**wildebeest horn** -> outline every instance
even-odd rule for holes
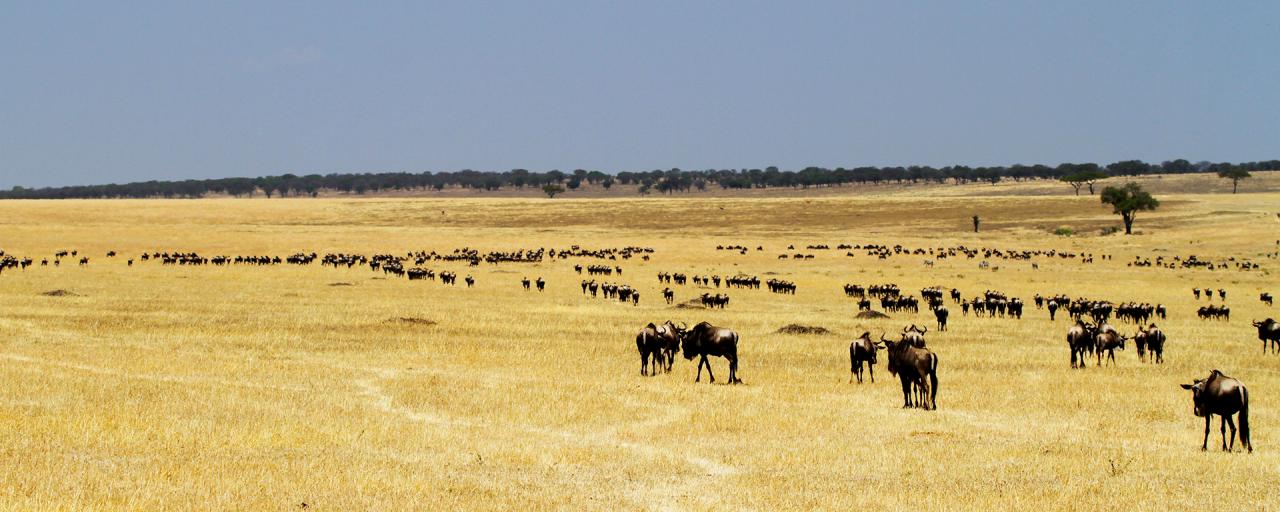
[[[927,332],[927,325],[926,327],[920,328],[921,335]],[[914,324],[913,325],[914,327]]]
[[[890,341],[885,338],[885,333],[882,332],[880,336],[880,340],[883,342],[886,341]]]
[[[681,322],[680,325],[680,330],[687,330],[687,323],[683,322]]]

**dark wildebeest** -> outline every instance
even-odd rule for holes
[[[1272,343],[1274,344],[1277,352],[1280,352],[1280,324],[1271,318],[1268,318],[1261,322],[1254,321],[1252,324],[1258,331],[1258,337],[1262,342],[1265,355]]]
[[[672,304],[674,300],[674,292],[669,288],[664,288],[663,292],[663,296],[667,304]]]
[[[521,281],[522,286],[524,290],[528,291],[530,288],[530,281],[527,277],[523,277]]]
[[[1248,395],[1245,386],[1238,380],[1227,376],[1214,369],[1207,379],[1196,379],[1193,384],[1181,384],[1182,389],[1192,390],[1193,396],[1193,411],[1196,416],[1205,418],[1205,432],[1201,450],[1207,450],[1207,442],[1209,435],[1212,415],[1221,415],[1221,427],[1223,442],[1222,447],[1224,451],[1234,450],[1237,428],[1231,417],[1238,413],[1240,423],[1239,436],[1242,445],[1252,452],[1248,419]],[[1229,425],[1231,429],[1231,444],[1228,448],[1226,430]]]
[[[706,367],[712,384],[715,380],[708,357],[717,356],[726,358],[729,362],[729,385],[743,382],[737,377],[738,357],[737,351],[739,338],[738,333],[726,328],[715,327],[705,321],[696,325],[681,336],[683,356],[688,360],[692,360],[695,356],[700,357],[697,376],[694,382],[700,382],[701,368]]]
[[[679,350],[681,338],[687,327],[683,322],[678,327],[669,320],[666,322],[656,327],[658,335],[663,341],[663,345],[661,348],[661,354],[665,361],[665,371],[669,373],[673,365],[676,352]]]
[[[891,374],[895,374],[900,378],[904,400],[904,408],[913,406],[913,388],[916,395],[914,406],[936,410],[936,396],[938,385],[937,371],[938,357],[928,349],[913,347],[905,338],[896,342],[885,338],[882,333],[881,341],[886,347],[888,357],[887,368]]]
[[[1114,350],[1118,348],[1125,351],[1125,344],[1126,338],[1109,325],[1103,325],[1099,330],[1095,337],[1096,346],[1095,351],[1097,356],[1098,366],[1102,365],[1103,352],[1107,353],[1108,363],[1115,364]]]
[[[1055,301],[1050,301],[1047,306],[1050,316],[1051,321],[1055,321],[1056,312],[1058,308],[1058,303]]]
[[[475,279],[470,275],[467,275],[464,279],[465,282],[468,288],[472,287],[475,283]]]
[[[866,362],[870,375],[871,382],[874,383],[874,366],[877,362],[877,350],[884,347],[881,343],[873,342],[870,338],[869,332],[864,332],[860,337],[851,342],[849,350],[851,365],[851,373],[850,384],[854,381],[855,376],[860,385],[863,381],[863,362]]]
[[[1151,353],[1151,363],[1163,363],[1163,347],[1166,340],[1165,334],[1153,323],[1145,329],[1140,327],[1138,333],[1133,338],[1138,349],[1140,360],[1144,360],[1144,351],[1148,349]]]
[[[1260,300],[1268,306],[1273,306],[1273,296],[1269,293],[1260,293]]]
[[[1096,333],[1094,327],[1078,319],[1075,324],[1068,331],[1066,337],[1071,353],[1071,362],[1072,368],[1085,368],[1085,351],[1093,352],[1095,341],[1094,337]]]
[[[538,277],[535,282],[536,287],[539,292],[540,292],[544,291],[545,285],[545,281],[542,277]]]
[[[904,327],[903,331],[901,341],[907,342],[910,345],[917,348],[926,348],[926,343],[924,338],[924,334],[927,333],[927,328],[918,327],[913,324],[908,327]]]
[[[658,332],[658,328],[653,323],[649,323],[636,335],[636,344],[642,363],[641,375],[656,375],[658,370],[662,365],[662,360],[664,356],[662,353],[663,341]],[[652,360],[652,366],[649,365]]]
[[[947,330],[947,320],[949,312],[945,306],[938,306],[934,311],[935,316],[938,324],[938,330],[943,331]]]

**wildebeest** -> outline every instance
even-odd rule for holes
[[[544,291],[545,285],[545,281],[542,277],[538,277],[535,282],[536,288],[540,292]],[[527,285],[526,288],[527,290]]]
[[[1163,363],[1163,347],[1166,340],[1165,334],[1153,323],[1147,328],[1139,327],[1139,331],[1133,336],[1140,360],[1145,360],[1144,356],[1144,352],[1148,350],[1151,352],[1151,363]]]
[[[1280,324],[1272,318],[1268,318],[1261,322],[1255,321],[1251,323],[1258,331],[1258,338],[1262,341],[1264,354],[1266,354],[1270,346],[1274,344],[1277,352],[1280,353]]]
[[[949,313],[948,309],[944,306],[938,306],[934,311],[935,316],[938,324],[938,330],[943,331],[947,330],[947,320]]]
[[[685,332],[681,337],[681,346],[684,357],[688,360],[692,360],[695,356],[700,357],[695,382],[700,382],[701,368],[706,367],[712,384],[715,380],[708,358],[710,356],[725,357],[729,362],[729,385],[743,382],[737,377],[738,361],[738,345],[739,337],[737,333],[727,328],[716,327],[704,321]]]
[[[880,343],[871,340],[869,332],[864,332],[862,335],[850,343],[849,350],[851,369],[850,383],[852,383],[856,377],[858,383],[863,383],[863,363],[865,362],[870,373],[871,382],[874,383],[874,366],[877,362],[877,350],[885,347]]]
[[[1251,454],[1252,448],[1248,419],[1248,396],[1246,388],[1239,380],[1229,377],[1214,368],[1207,379],[1196,379],[1193,384],[1181,384],[1182,389],[1191,390],[1193,394],[1193,411],[1196,416],[1205,418],[1205,432],[1201,450],[1207,450],[1207,442],[1209,435],[1212,415],[1221,415],[1222,448],[1225,451],[1233,450],[1237,432],[1236,426],[1231,416],[1238,414],[1240,424],[1239,431],[1240,442]],[[1227,442],[1226,430],[1229,425],[1231,432],[1231,443],[1229,448]]]
[[[522,286],[524,290],[528,291],[530,288],[530,281],[527,277],[523,277],[521,281]]]
[[[914,406],[923,408],[927,410],[936,409],[936,395],[938,387],[937,369],[938,357],[928,349],[912,346],[905,338],[896,342],[885,338],[882,333],[881,342],[885,344],[888,357],[887,368],[891,374],[895,374],[900,378],[904,400],[904,408]],[[913,389],[916,396],[913,403]]]
[[[674,358],[675,351],[678,349],[683,328],[675,326],[669,319],[666,323],[658,325],[651,323],[647,325],[637,334],[636,343],[642,362],[641,375],[656,375],[659,369],[670,372]]]
[[[1108,361],[1113,365],[1115,364],[1114,350],[1118,348],[1125,351],[1125,341],[1128,339],[1122,335],[1110,325],[1104,325],[1099,328],[1095,338],[1096,345],[1095,352],[1097,357],[1098,367],[1102,365],[1103,352],[1106,352]]]
[[[904,327],[902,334],[901,340],[912,346],[919,348],[925,348],[926,346],[924,335],[927,331],[927,327],[923,328],[913,324],[907,327]]]
[[[1260,293],[1260,301],[1264,303],[1268,306],[1273,306],[1273,296],[1269,293]]]
[[[674,292],[669,288],[664,288],[663,292],[663,296],[667,304],[672,304],[674,300]]]
[[[662,341],[659,336],[655,324],[649,323],[636,335],[636,346],[640,356],[642,365],[641,370],[641,375],[656,375],[659,368],[662,364],[663,355],[661,351],[662,347]]]
[[[1086,351],[1091,353],[1094,351],[1095,343],[1096,328],[1080,319],[1077,319],[1076,323],[1069,329],[1066,337],[1071,353],[1071,364],[1072,368],[1082,368],[1086,367],[1085,356]]]

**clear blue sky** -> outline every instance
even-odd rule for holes
[[[311,172],[546,169],[626,170],[879,165],[1014,164],[1178,158],[1236,161],[1280,158],[1280,2],[966,2],[742,1],[424,2],[62,2],[13,0],[0,5],[0,188]]]

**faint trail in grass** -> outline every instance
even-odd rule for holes
[[[535,426],[516,423],[484,422],[456,418],[433,412],[419,410],[396,404],[393,397],[378,385],[376,381],[396,378],[398,374],[394,370],[382,368],[365,368],[375,376],[357,379],[353,382],[374,408],[416,423],[453,427],[511,430],[560,440],[573,445],[588,444],[601,447],[625,449],[653,459],[675,459],[695,468],[702,474],[697,477],[681,479],[677,484],[656,486],[633,483],[626,495],[638,505],[657,510],[673,509],[668,502],[673,495],[692,498],[707,498],[698,493],[707,493],[709,481],[739,473],[738,468],[712,459],[648,444],[618,439],[617,429],[589,432]],[[682,411],[676,411],[631,427],[654,428],[673,423],[685,417]]]
[[[123,371],[116,369],[63,361],[53,361],[16,354],[0,353],[0,359],[30,364],[55,367],[117,378],[187,385],[213,385],[290,392],[308,392],[313,390],[303,387],[274,385],[204,377],[159,374],[133,373]]]

